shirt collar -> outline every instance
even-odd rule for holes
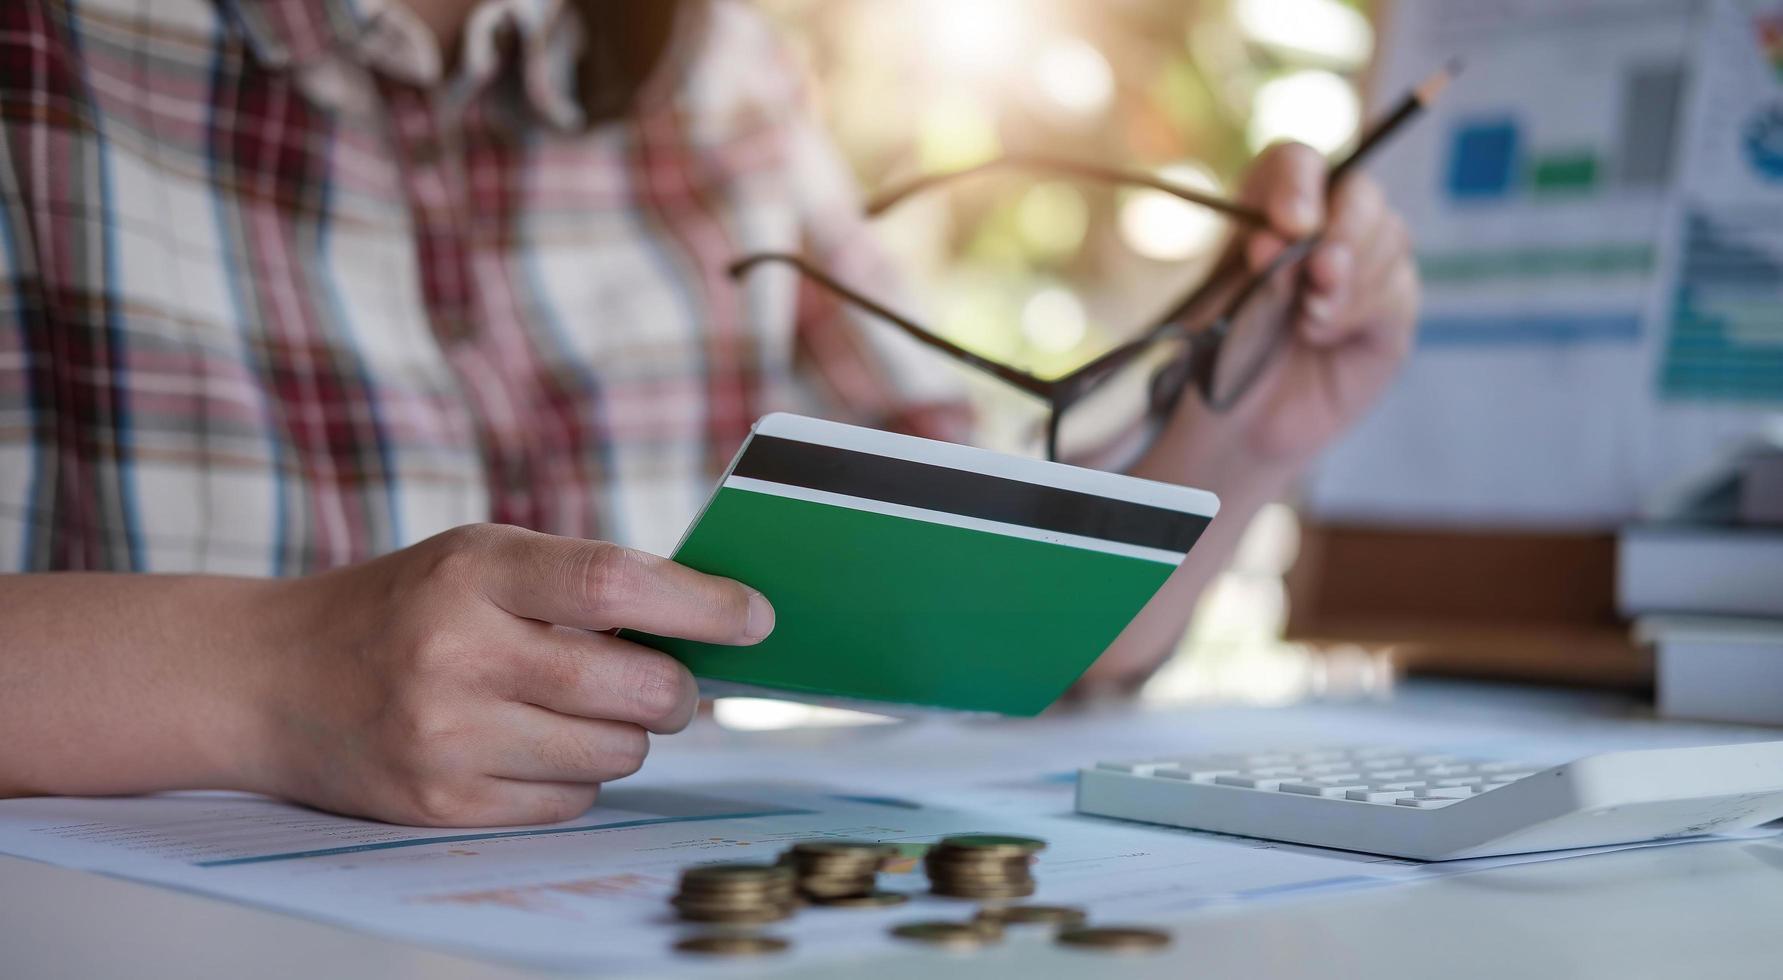
[[[523,90],[532,110],[549,123],[571,129],[581,122],[575,67],[583,43],[579,19],[565,15],[563,0],[485,0],[472,10],[466,21],[458,78],[444,78],[444,60],[434,37],[400,0],[217,0],[227,19],[234,25],[258,62],[271,70],[318,74],[343,60],[418,85],[441,86],[460,91],[481,86],[501,70],[502,53],[496,39],[501,31],[513,28],[521,41]]]

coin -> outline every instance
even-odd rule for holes
[[[874,891],[866,894],[815,898],[814,903],[823,907],[862,908],[887,907],[903,904],[909,900],[909,895],[901,892],[885,891]]]
[[[983,900],[1003,900],[1029,897],[1036,889],[1031,856],[1046,846],[1045,842],[1034,838],[982,834],[947,836],[931,847],[923,860],[932,893],[950,897]]]
[[[761,901],[791,897],[794,889],[789,885],[761,888],[707,888],[694,885],[684,885],[678,893],[683,896],[696,897],[713,901]]]
[[[679,892],[669,901],[681,918],[687,921],[748,925],[777,921],[789,917],[796,909],[795,877],[790,869],[768,864],[732,862],[688,867],[681,875]]]
[[[1011,877],[1025,877],[1031,875],[1032,871],[1031,865],[1025,860],[1013,862],[959,862],[947,860],[937,860],[925,862],[925,869],[932,874],[937,873],[953,877],[971,877],[1001,879]]]
[[[896,847],[872,842],[831,839],[796,842],[779,858],[779,863],[796,874],[798,893],[817,901],[870,895],[874,892],[879,871],[883,864],[898,853]]]
[[[696,866],[685,869],[682,874],[683,883],[695,882],[705,885],[738,885],[762,883],[790,882],[793,877],[792,871],[785,867],[771,864],[731,862]]]
[[[946,849],[961,849],[983,854],[996,854],[1002,856],[1029,856],[1046,848],[1047,842],[1036,838],[1002,835],[974,834],[950,836],[942,839],[937,846]]]
[[[946,921],[922,921],[902,924],[891,929],[891,935],[898,938],[953,948],[972,948],[994,941],[999,937],[980,927],[970,923]]]
[[[871,890],[876,879],[873,874],[848,876],[806,876],[801,878],[798,886],[800,891],[813,898],[834,897],[859,894]]]
[[[1081,926],[1088,917],[1083,909],[1070,906],[1036,905],[987,906],[976,914],[979,920],[997,922],[1006,925],[1040,924],[1073,927]]]
[[[673,945],[677,952],[705,955],[740,956],[780,953],[788,949],[790,944],[787,940],[771,936],[740,934],[714,934],[695,936],[681,940]]]
[[[669,903],[679,911],[692,913],[764,910],[791,910],[798,904],[794,895],[778,895],[744,899],[730,898],[714,898],[706,896],[681,894],[672,898]]]
[[[947,897],[982,900],[996,900],[1032,897],[1036,890],[1035,883],[1029,882],[996,885],[968,886],[950,882],[931,882],[931,893]]]
[[[777,906],[754,909],[714,910],[679,908],[680,917],[686,921],[745,925],[780,921],[791,916],[794,910],[789,906]]]
[[[1005,930],[1004,924],[997,922],[975,917],[966,923],[986,934],[991,939],[999,940],[1003,938]]]
[[[1169,934],[1159,930],[1141,927],[1116,926],[1112,927],[1091,927],[1067,929],[1057,934],[1056,941],[1062,944],[1083,948],[1092,948],[1105,951],[1130,951],[1158,949],[1168,945],[1172,939]]]
[[[682,893],[671,899],[671,904],[678,908],[697,910],[725,910],[779,907],[792,905],[791,895],[741,898],[720,898]]]
[[[890,845],[871,842],[826,839],[796,842],[787,853],[791,856],[805,858],[829,858],[838,857],[870,859],[877,861],[896,855],[897,849]]]

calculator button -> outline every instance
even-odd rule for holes
[[[1473,786],[1437,786],[1435,787],[1427,787],[1413,791],[1414,797],[1420,799],[1458,799],[1472,796],[1476,792]]]
[[[1163,778],[1180,779],[1202,783],[1209,783],[1222,776],[1237,775],[1240,770],[1228,768],[1219,769],[1178,767],[1162,769],[1154,774]]]
[[[1369,803],[1392,803],[1412,796],[1412,790],[1394,790],[1355,789],[1346,792],[1346,798],[1350,800]]]
[[[1353,790],[1366,790],[1370,787],[1363,785],[1328,785],[1316,783],[1300,782],[1281,783],[1280,790],[1284,792],[1313,796],[1341,798],[1345,797],[1347,793]]]
[[[1216,784],[1221,785],[1271,791],[1276,790],[1282,783],[1282,777],[1263,777],[1240,774],[1217,775],[1212,781]]]
[[[1151,760],[1145,761],[1103,762],[1097,764],[1098,769],[1123,772],[1141,776],[1150,776],[1158,774],[1160,769],[1174,768],[1177,763],[1167,760]]]

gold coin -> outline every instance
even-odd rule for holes
[[[972,948],[997,940],[997,936],[982,928],[971,923],[944,921],[925,921],[902,924],[891,929],[893,937],[935,945],[954,948]]]
[[[781,906],[758,909],[749,909],[727,910],[679,908],[679,917],[687,921],[731,924],[757,924],[782,920],[791,916],[793,912],[792,907]]]
[[[768,884],[727,882],[717,883],[684,882],[679,889],[679,894],[723,896],[757,896],[790,893],[794,887],[794,882],[788,881]]]
[[[898,852],[894,846],[872,842],[841,840],[812,840],[795,843],[787,853],[793,856],[807,858],[841,858],[877,861],[894,855]]]
[[[716,898],[707,894],[679,894],[668,901],[678,909],[752,909],[768,909],[793,902],[791,894],[765,894],[748,898]]]
[[[692,886],[684,886],[676,894],[681,897],[688,897],[718,901],[761,901],[788,897],[793,894],[793,887],[790,884],[765,888],[711,888]]]
[[[681,940],[673,946],[677,952],[705,955],[740,956],[780,953],[789,948],[789,942],[784,939],[770,936],[739,934],[716,934],[695,936]]]
[[[1084,909],[1068,906],[1032,905],[987,906],[976,914],[980,921],[991,921],[1006,925],[1042,924],[1069,927],[1081,926],[1087,919]]]
[[[1033,870],[1024,865],[1005,867],[981,866],[957,866],[941,864],[930,864],[924,868],[930,878],[954,878],[972,880],[1025,880],[1033,877]]]
[[[786,882],[681,882],[681,894],[773,894],[782,891],[792,891],[793,883],[786,879]]]
[[[909,895],[901,892],[883,891],[873,891],[866,894],[815,898],[814,904],[825,907],[862,908],[888,907],[903,904],[909,900]]]
[[[1036,888],[1033,883],[993,886],[976,886],[970,887],[941,883],[931,883],[931,893],[946,897],[985,900],[1024,898],[1034,895]]]
[[[1168,933],[1151,928],[1117,926],[1113,927],[1092,927],[1068,929],[1060,932],[1056,938],[1058,943],[1083,948],[1091,948],[1107,951],[1123,951],[1154,950],[1168,945],[1172,939]]]
[[[932,865],[925,869],[930,879],[941,879],[975,881],[999,881],[1032,880],[1033,874],[1031,870],[1025,867],[1015,868],[989,868],[955,867]]]
[[[1004,935],[1005,929],[1002,923],[976,918],[968,920],[968,924],[981,931],[994,940],[1001,940]]]
[[[808,896],[815,898],[840,897],[861,894],[872,890],[876,881],[872,878],[807,878],[800,882],[800,890]]]
[[[924,864],[971,867],[1027,867],[1033,864],[1033,856],[992,851],[981,852],[944,849],[930,852],[924,859]]]
[[[951,836],[942,839],[936,847],[948,850],[962,850],[985,854],[993,853],[1001,855],[1018,856],[1031,855],[1046,848],[1048,843],[1037,838],[1003,835],[976,834]]]
[[[678,895],[670,900],[670,904],[679,909],[712,910],[739,910],[785,907],[793,904],[793,897],[780,895],[748,898],[728,898],[692,895]]]
[[[881,862],[878,858],[859,859],[853,858],[812,858],[794,857],[786,863],[798,873],[807,874],[866,874],[875,873],[879,870]]]
[[[781,865],[738,862],[731,862],[696,866],[685,869],[682,874],[683,883],[696,882],[702,884],[741,884],[770,883],[790,881],[793,876],[792,870]]]

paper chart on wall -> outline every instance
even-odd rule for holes
[[[1520,0],[1492,4],[1435,0],[1395,5],[1372,86],[1377,99],[1391,98],[1453,54],[1467,67],[1441,100],[1370,168],[1413,230],[1423,287],[1419,342],[1405,371],[1370,416],[1323,461],[1309,486],[1308,506],[1324,519],[1383,523],[1611,527],[1638,513],[1643,500],[1751,429],[1763,410],[1680,400],[1681,387],[1665,379],[1659,360],[1670,335],[1675,210],[1680,190],[1703,178],[1684,132],[1700,122],[1699,39],[1706,16],[1692,0]]]

